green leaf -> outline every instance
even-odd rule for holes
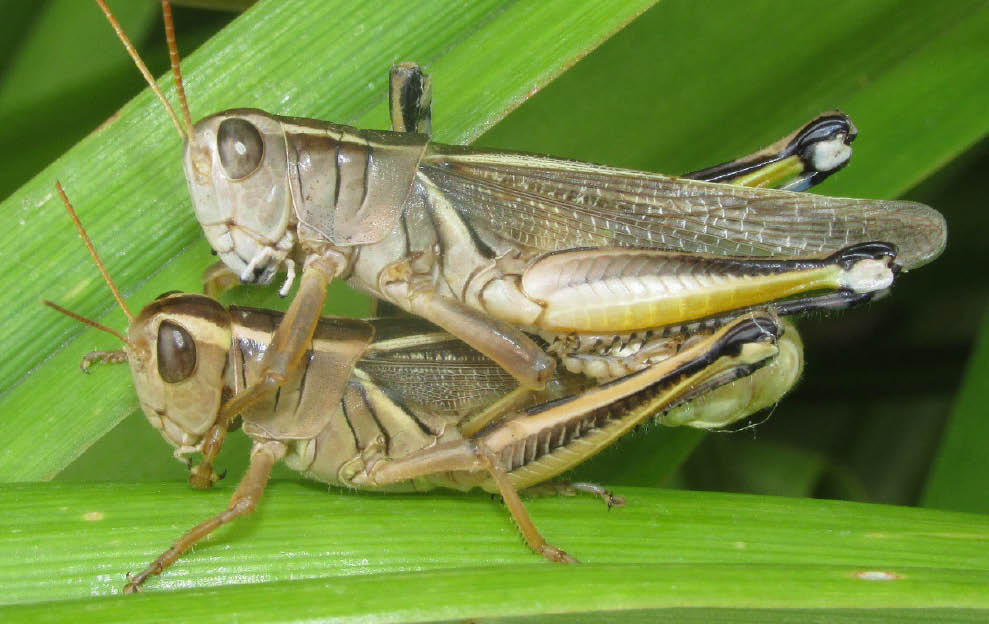
[[[989,390],[984,382],[989,376],[989,315],[985,315],[978,340],[968,366],[937,461],[933,467],[924,495],[924,505],[930,507],[987,513],[989,509],[985,486],[989,477],[989,461],[987,461],[986,442],[989,438],[989,422],[985,417],[985,407],[989,401]]]
[[[594,497],[533,499],[525,503],[546,537],[581,559],[577,566],[553,565],[528,551],[502,505],[489,497],[454,494],[394,495],[330,492],[303,483],[275,482],[257,513],[221,530],[148,584],[144,596],[116,598],[127,572],[141,569],[185,529],[222,509],[232,488],[196,493],[179,484],[29,484],[0,486],[0,562],[0,594],[6,604],[41,602],[37,607],[0,609],[3,620],[56,620],[74,612],[87,621],[233,620],[298,621],[330,617],[414,621],[680,608],[805,609],[821,620],[848,609],[887,610],[975,610],[974,622],[989,610],[985,584],[989,579],[989,518],[978,515],[854,503],[630,488],[622,491],[628,505],[609,511]]]

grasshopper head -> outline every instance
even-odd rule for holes
[[[246,283],[270,283],[293,247],[291,194],[288,184],[285,134],[278,119],[260,110],[236,109],[209,116],[196,123],[184,146],[184,169],[195,213],[210,244],[224,263]]]
[[[130,325],[127,332],[127,357],[140,403],[150,423],[161,432],[164,438],[182,453],[197,450],[205,434],[217,418],[224,388],[224,376],[231,339],[229,312],[217,302],[202,295],[179,293],[166,293],[144,308]]]
[[[167,112],[184,142],[184,168],[195,212],[211,245],[228,267],[237,273],[243,282],[267,284],[271,281],[292,248],[294,235],[289,229],[290,199],[285,176],[286,160],[285,139],[278,119],[261,111],[248,109],[232,110],[208,117],[193,126],[181,76],[179,54],[175,40],[170,5],[163,0],[162,12],[166,27],[166,37],[182,120],[157,86],[147,67],[103,0],[97,0],[108,21]]]
[[[217,420],[225,390],[225,378],[231,341],[231,319],[228,311],[216,301],[202,295],[165,292],[134,317],[102,262],[61,185],[56,182],[56,189],[96,265],[130,323],[125,335],[46,300],[44,304],[80,322],[113,335],[125,344],[122,350],[108,352],[100,351],[89,353],[80,364],[86,372],[91,361],[128,362],[140,403],[150,423],[159,430],[168,442],[177,448],[176,457],[200,450],[205,434]]]

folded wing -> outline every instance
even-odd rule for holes
[[[511,152],[474,152],[467,148],[434,145],[420,165],[420,173],[442,191],[470,225],[484,228],[532,250],[551,251],[581,247],[635,247],[738,256],[822,257],[853,244],[874,241],[892,242],[899,249],[898,262],[908,271],[936,258],[945,247],[947,230],[943,217],[930,207],[914,202],[840,198],[704,182]]]

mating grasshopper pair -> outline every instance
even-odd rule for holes
[[[941,216],[926,206],[905,202],[840,199],[742,186],[717,185],[517,153],[479,151],[437,144],[418,133],[365,131],[326,122],[274,116],[257,110],[239,109],[208,116],[193,126],[185,100],[174,37],[169,38],[182,119],[173,111],[102,2],[101,6],[169,113],[184,142],[184,168],[194,209],[208,240],[225,265],[245,283],[270,283],[281,269],[288,273],[283,292],[295,281],[297,265],[302,267],[298,291],[265,356],[263,380],[235,399],[235,412],[261,399],[293,374],[317,322],[329,281],[340,276],[356,288],[439,325],[495,361],[526,387],[538,389],[551,377],[557,362],[547,351],[558,353],[570,368],[595,355],[599,339],[570,340],[572,336],[621,336],[701,320],[719,313],[822,290],[864,294],[885,289],[892,281],[890,250],[897,249],[897,264],[907,270],[932,260],[944,246],[946,230]],[[843,142],[836,151],[813,153],[816,173],[840,167]],[[888,247],[863,253],[862,243],[887,242]],[[794,154],[777,164],[783,169],[799,159]],[[545,349],[529,336],[536,333],[550,345]],[[649,364],[634,362],[622,374]]]
[[[556,360],[522,329],[538,333],[569,368],[615,381],[582,394],[615,405],[610,388],[637,384],[686,351],[715,339],[697,332],[729,323],[713,335],[753,320],[733,320],[741,313],[763,319],[761,336],[777,336],[779,325],[762,309],[850,301],[887,288],[894,278],[893,260],[908,269],[934,258],[944,244],[943,220],[929,208],[908,203],[835,199],[682,180],[519,154],[474,152],[432,144],[422,135],[365,132],[332,124],[274,117],[257,111],[233,111],[204,119],[193,129],[186,107],[186,172],[196,210],[213,247],[242,280],[268,282],[283,267],[291,278],[297,264],[303,267],[299,293],[285,318],[254,353],[261,359],[250,381],[222,403],[229,421],[240,413],[260,437],[280,443],[317,426],[299,411],[275,418],[265,409],[304,373],[328,280],[336,275],[409,311],[435,321],[509,371],[536,398],[554,375]],[[382,469],[367,486],[419,475],[413,468]],[[713,384],[699,381],[680,399],[704,396]],[[166,385],[188,406],[200,399]],[[668,342],[669,326],[677,326],[686,340]],[[419,469],[444,470],[435,454]],[[208,484],[212,469],[206,461],[197,478]],[[462,457],[450,457],[448,469],[464,468]],[[181,332],[171,331],[173,344],[189,344]],[[189,359],[177,357],[178,371],[185,372]],[[496,481],[497,465],[484,477]],[[799,368],[790,367],[790,385]]]

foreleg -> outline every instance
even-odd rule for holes
[[[160,574],[194,545],[219,527],[230,522],[240,516],[254,511],[263,493],[269,479],[273,465],[285,455],[286,449],[282,442],[269,441],[254,444],[248,469],[231,498],[227,510],[199,524],[180,537],[173,545],[146,568],[138,574],[130,578],[124,589],[124,593],[135,593],[149,577]]]

